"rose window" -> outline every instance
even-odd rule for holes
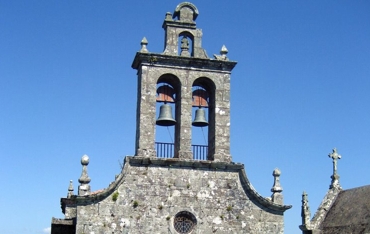
[[[174,227],[177,232],[183,234],[187,234],[189,233],[195,228],[196,224],[196,220],[194,216],[194,215],[189,212],[184,211],[177,214],[174,219]]]

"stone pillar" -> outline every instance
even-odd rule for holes
[[[308,196],[306,192],[303,192],[302,197],[301,218],[302,216],[302,226],[307,227],[310,225],[310,219],[311,217],[310,210],[308,202],[308,200],[307,196]]]
[[[176,152],[178,153],[178,157],[182,159],[193,159],[193,154],[191,150],[192,124],[191,126],[192,120],[192,88],[190,82],[182,82],[181,93],[181,97],[178,101],[179,103],[176,115],[179,116],[179,120],[176,126],[176,133],[177,141],[176,139],[177,147]],[[181,81],[189,81],[191,71],[187,70],[182,72]]]
[[[143,64],[138,72],[138,86],[137,109],[137,114],[136,141],[136,151],[135,156],[150,157],[156,157],[155,144],[155,129],[156,97],[156,83],[154,80],[155,76],[150,74],[151,67]]]
[[[215,124],[214,128],[211,123],[209,131],[214,131],[214,160],[216,161],[231,162],[230,147],[230,74],[220,74],[215,78],[216,86],[215,96],[214,119]]]

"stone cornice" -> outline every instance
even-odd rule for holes
[[[236,61],[228,61],[209,59],[196,58],[192,57],[187,57],[167,55],[152,53],[145,53],[137,52],[132,64],[132,68],[139,70],[141,64],[146,63],[151,64],[170,65],[180,67],[190,67],[202,69],[207,69],[221,71],[230,71],[234,68],[237,63]]]
[[[162,25],[162,28],[165,29],[166,29],[166,27],[170,26],[174,27],[187,28],[196,29],[196,23],[194,22],[187,22],[175,21],[171,21],[165,20]]]
[[[149,165],[151,164],[157,166],[165,166],[181,168],[187,167],[188,168],[210,169],[231,170],[239,170],[245,167],[243,164],[236,163],[232,163],[213,161],[190,160],[186,159],[172,158],[158,158],[138,157],[140,156],[133,157],[127,156],[125,159],[125,163],[128,162],[132,165]]]
[[[76,222],[72,219],[60,219],[52,217],[52,221],[51,223],[55,225],[70,225],[70,226],[74,225],[74,222]]]

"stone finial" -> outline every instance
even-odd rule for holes
[[[336,148],[334,148],[332,154],[331,152],[328,156],[333,159],[333,175],[331,177],[332,181],[331,182],[330,189],[334,188],[338,188],[340,189],[341,187],[339,183],[339,178],[340,178],[338,174],[337,173],[337,163],[338,159],[341,159],[341,155],[338,154]]]
[[[274,179],[274,183],[272,189],[271,187],[271,192],[273,192],[272,196],[271,197],[273,202],[279,204],[283,205],[283,196],[281,192],[283,191],[283,189],[280,184],[280,177],[281,173],[279,169],[277,167],[273,172]]]
[[[148,53],[149,51],[147,49],[148,42],[146,38],[147,37],[144,37],[141,42],[141,48],[140,52],[143,53]]]
[[[67,198],[71,198],[74,194],[73,192],[74,190],[73,186],[73,182],[74,181],[70,180],[69,187],[68,186],[68,191]]]
[[[171,12],[167,12],[165,16],[165,21],[173,21],[172,13]]]
[[[217,60],[229,61],[228,60],[227,55],[228,51],[225,45],[223,45],[220,51],[220,55],[218,55],[214,54],[214,58]]]
[[[89,183],[91,180],[88,175],[87,170],[87,166],[89,163],[89,158],[87,155],[83,155],[81,159],[82,171],[82,173],[79,179],[80,184],[79,186],[78,195],[80,196],[89,195],[90,193],[91,192]]]
[[[225,45],[223,45],[220,52],[221,56],[226,59],[227,57],[226,56],[228,52],[228,51]]]
[[[301,209],[302,225],[306,226],[310,225],[310,216],[311,218],[310,210],[308,202],[308,196],[306,192],[303,192],[302,197],[302,207]]]

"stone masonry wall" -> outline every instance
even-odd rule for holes
[[[174,217],[178,212],[185,211],[191,212],[196,218],[197,222],[196,227],[192,233],[253,233],[274,234],[283,233],[283,212],[270,209],[266,206],[261,205],[253,194],[249,194],[243,187],[241,181],[241,169],[221,169],[200,167],[196,168],[186,167],[180,164],[171,164],[166,166],[151,164],[131,164],[126,162],[123,172],[117,179],[115,188],[110,190],[103,199],[98,196],[90,196],[80,199],[77,206],[77,223],[76,234],[125,233],[177,233],[173,227]]]

